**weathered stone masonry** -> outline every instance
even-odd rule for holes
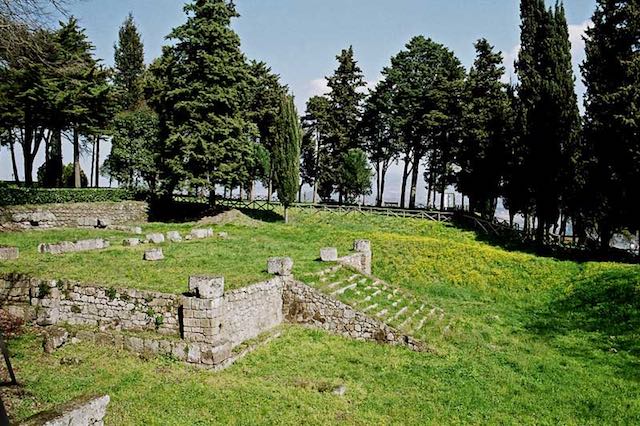
[[[355,339],[404,346],[417,351],[423,350],[421,343],[366,315],[294,279],[291,273],[293,264],[290,258],[273,258],[268,261],[268,270],[275,276],[268,281],[228,292],[224,291],[224,279],[220,277],[190,277],[188,294],[177,295],[143,291],[86,286],[68,282],[40,280],[11,275],[0,276],[0,307],[42,326],[70,324],[99,327],[100,331],[89,335],[92,340],[137,352],[149,351],[153,353],[170,355],[189,363],[210,366],[223,365],[231,360],[233,348],[266,332],[285,322],[307,325]],[[360,268],[370,267],[371,252],[368,242],[359,248],[369,249],[352,256]],[[158,337],[139,337],[116,334],[121,331],[157,331]],[[162,336],[173,336],[172,341]]]
[[[123,202],[95,203],[77,203],[49,204],[26,206],[10,206],[0,207],[0,231],[4,228],[13,229],[47,228],[58,227],[105,227],[122,224],[147,222],[148,218],[148,206],[146,202],[127,201]]]

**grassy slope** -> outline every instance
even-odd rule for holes
[[[425,221],[364,216],[343,218],[333,215],[296,215],[296,225],[265,224],[259,230],[228,226],[232,241],[207,243],[207,249],[193,250],[199,243],[187,243],[190,254],[210,263],[214,253],[243,253],[243,258],[211,262],[207,267],[232,271],[241,263],[252,263],[244,254],[255,253],[265,258],[273,254],[294,254],[300,273],[313,270],[318,246],[336,245],[344,252],[354,237],[370,237],[374,247],[374,273],[446,312],[442,320],[429,321],[419,334],[437,350],[437,354],[414,354],[401,349],[346,341],[320,333],[292,328],[283,337],[220,375],[200,372],[160,360],[145,362],[123,354],[114,359],[110,350],[84,346],[66,348],[52,357],[40,354],[30,337],[13,344],[19,374],[36,400],[50,405],[89,391],[109,392],[114,398],[110,416],[111,424],[135,424],[156,422],[166,424],[194,424],[196,420],[247,423],[333,423],[340,419],[348,423],[500,423],[585,424],[640,422],[640,268],[626,265],[563,262],[516,252],[508,252],[477,241],[472,234]],[[79,367],[60,367],[56,359],[78,353],[86,361]],[[12,238],[27,246],[26,239],[41,240],[43,234],[0,235],[0,244]],[[344,382],[349,390],[344,399],[319,390]],[[37,409],[28,398],[15,407],[20,418]],[[189,275],[192,262],[175,262],[171,269]],[[216,244],[231,244],[224,251],[216,252]],[[82,267],[70,271],[82,279]]]

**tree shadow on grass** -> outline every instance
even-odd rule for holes
[[[640,381],[640,292],[640,276],[633,267],[610,271],[606,271],[584,277],[576,281],[567,289],[557,290],[554,298],[544,306],[533,311],[531,316],[532,320],[527,327],[531,332],[548,339],[554,339],[560,336],[575,336],[579,339],[587,336],[588,350],[583,350],[578,346],[570,348],[561,344],[561,350],[574,357],[593,357],[589,353],[595,348],[612,354],[624,352],[631,356],[617,358],[617,366],[624,377]]]

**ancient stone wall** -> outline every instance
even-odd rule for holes
[[[104,227],[121,224],[146,222],[148,218],[148,206],[147,202],[125,201],[123,202],[74,203],[15,206],[0,207],[0,229],[20,229],[66,227]]]
[[[20,425],[25,426],[65,426],[76,425],[99,426],[104,425],[104,418],[106,414],[107,407],[110,401],[110,397],[106,395],[102,396],[83,397],[75,400],[49,411],[43,412],[29,418]]]
[[[50,280],[39,280],[10,275],[0,276],[0,307],[11,307],[12,313],[19,313],[18,309],[22,310],[24,319],[31,320],[31,315],[36,314],[35,321],[40,325],[51,325],[64,323],[75,325],[103,326],[132,331],[152,330],[165,334],[178,334],[180,325],[178,315],[179,297],[175,295],[128,289],[118,289],[80,285],[76,283]]]
[[[288,322],[307,325],[319,328],[329,332],[358,340],[373,341],[387,344],[402,345],[416,351],[422,350],[422,344],[411,337],[403,334],[382,322],[375,320],[343,303],[331,298],[300,282],[288,280],[283,293],[283,307],[285,318]]]

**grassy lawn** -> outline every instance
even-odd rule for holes
[[[142,264],[141,250],[114,246],[104,252],[53,257],[36,254],[37,243],[101,235],[121,240],[126,233],[71,230],[0,234],[0,244],[18,244],[22,252],[21,261],[0,266],[0,271],[18,270],[42,276],[177,292],[184,290],[189,273],[223,273],[233,287],[261,279],[267,256],[291,255],[296,263],[296,273],[308,281],[316,280],[307,274],[321,267],[315,260],[321,246],[336,246],[345,254],[355,237],[371,239],[374,252],[374,273],[398,290],[402,303],[392,309],[390,301],[383,307],[396,310],[408,300],[436,313],[410,328],[433,348],[432,353],[415,354],[403,349],[350,341],[297,327],[286,327],[283,336],[220,374],[194,370],[166,359],[144,360],[108,349],[83,345],[68,346],[51,356],[42,353],[37,339],[30,334],[11,343],[19,378],[24,382],[24,396],[15,399],[13,412],[17,419],[84,393],[109,393],[112,397],[107,424],[336,424],[440,424],[444,423],[541,424],[640,424],[640,267],[613,263],[576,263],[505,250],[479,241],[474,234],[434,223],[412,219],[296,213],[293,224],[265,223],[256,228],[228,224],[214,229],[229,232],[230,239],[164,245],[167,261],[156,264]],[[146,230],[189,230],[193,225],[152,225]],[[78,366],[60,365],[60,358],[74,356],[84,361]],[[331,389],[343,383],[348,387],[345,397],[333,395]],[[340,296],[350,301],[366,296],[347,292]],[[395,326],[404,322],[401,315],[392,321]],[[336,279],[350,280],[347,274]]]

